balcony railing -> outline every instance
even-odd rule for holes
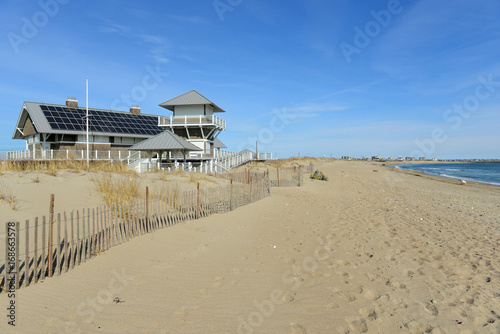
[[[214,115],[208,116],[202,115],[197,116],[158,116],[158,126],[162,127],[169,126],[169,127],[176,126],[184,126],[201,125],[199,126],[209,125],[216,126],[222,130],[226,130],[226,122]]]

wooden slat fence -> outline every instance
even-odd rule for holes
[[[0,244],[3,243],[3,258],[0,258],[0,292],[8,291],[10,285],[16,288],[33,284],[53,276],[58,276],[95,257],[110,248],[126,242],[135,237],[189,220],[202,218],[215,213],[224,213],[269,196],[272,182],[269,177],[270,172],[244,172],[233,174],[234,179],[227,185],[202,189],[198,186],[196,190],[187,191],[171,190],[152,196],[147,190],[146,198],[124,203],[88,208],[39,217],[23,222],[7,222],[0,233]]]
[[[304,173],[308,175],[314,172],[315,166],[311,164],[306,166],[292,166],[268,168],[264,171],[269,181],[269,187],[294,187],[303,185],[303,175]],[[258,177],[263,172],[253,171],[247,168],[235,171],[231,170],[223,173],[223,176],[236,182],[247,183],[252,178]]]

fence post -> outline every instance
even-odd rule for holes
[[[20,227],[20,222],[16,222],[15,227],[16,230],[15,239],[15,286],[17,290],[20,287],[19,284],[20,273],[19,272],[20,268],[19,263],[19,249],[20,245],[19,241]]]
[[[200,184],[198,181],[197,186],[197,203],[196,214],[196,218],[199,219],[200,217]]]
[[[38,279],[38,253],[38,217],[35,218],[34,227],[34,270],[33,268],[34,276],[34,283],[37,283]]]
[[[280,187],[279,171],[279,167],[277,167],[277,187]]]
[[[53,261],[53,247],[52,249],[53,241],[53,234],[54,212],[54,194],[51,194],[50,198],[49,213],[49,223],[48,248],[48,277],[52,277]],[[52,149],[51,152],[52,154]]]
[[[41,267],[41,280],[44,280],[46,275],[46,270],[47,268],[45,264],[45,252],[46,232],[46,216],[43,216],[42,219],[42,239],[41,246],[42,244]]]
[[[30,268],[29,261],[29,220],[26,220],[25,241],[25,276],[24,285],[26,288],[29,284],[29,266]]]
[[[249,197],[250,199],[250,203],[253,203],[253,177],[249,175],[250,191]]]
[[[56,266],[57,264],[56,271],[56,275],[59,276],[60,276],[61,272],[61,257],[62,257],[60,245],[61,245],[61,217],[60,213],[58,213],[57,226],[57,235],[58,233],[56,252]]]
[[[71,226],[71,239],[70,257],[68,267],[72,267],[70,268],[73,269],[75,264],[75,249],[76,247],[74,245],[74,221],[73,212],[72,210],[70,214]]]
[[[300,166],[299,168],[298,175],[298,186],[301,187],[302,185],[302,168],[304,167]]]
[[[233,178],[231,178],[230,193],[230,211],[233,211]]]
[[[69,246],[68,237],[68,231],[67,224],[68,226],[66,211],[64,211],[64,256],[63,268],[64,272],[67,272],[68,270],[69,265],[68,260],[68,250]]]
[[[149,189],[147,185],[146,188],[146,204],[145,202],[146,215],[145,219],[147,232],[149,233]]]
[[[75,261],[77,261],[77,264],[75,265],[80,265],[81,259],[81,249],[80,230],[80,225],[79,212],[77,209],[76,214],[76,243],[77,241],[75,249],[76,251],[76,256]]]

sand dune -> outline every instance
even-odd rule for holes
[[[335,161],[319,167],[329,178],[328,182],[306,179],[302,188],[273,188],[271,197],[228,213],[185,223],[134,239],[109,251],[63,275],[17,291],[17,328],[8,327],[5,317],[0,324],[1,333],[343,333],[496,333],[500,331],[500,262],[496,253],[500,238],[500,188],[474,184],[460,185],[455,181],[439,182],[429,178],[400,173],[371,163]],[[4,310],[8,302],[7,294],[1,294],[0,304]]]

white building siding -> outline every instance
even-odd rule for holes
[[[175,106],[175,109],[174,116],[196,116],[205,115],[205,111],[207,116],[209,116],[213,115],[213,107],[209,105],[203,106],[205,105],[188,105],[184,106]]]

